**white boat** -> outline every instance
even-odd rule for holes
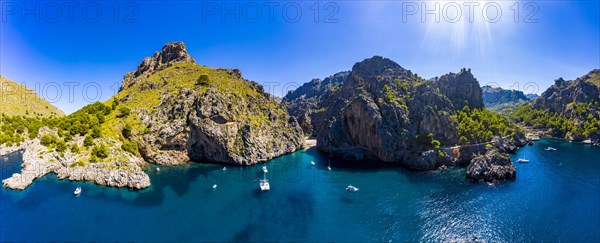
[[[260,184],[259,184],[261,191],[266,191],[270,190],[270,185],[267,179],[266,178],[266,173],[264,173],[264,177],[261,181],[260,179]]]
[[[4,157],[3,159],[4,161],[8,161],[8,157]]]
[[[544,150],[549,151],[556,151],[557,149],[552,147],[548,147]]]
[[[317,164],[313,161],[309,162],[312,164],[310,165],[314,165],[313,166]]]
[[[520,158],[516,161],[519,163],[528,163],[529,161],[529,160],[522,158]]]
[[[225,171],[228,169],[225,167],[224,166],[222,170]]]
[[[213,184],[212,187],[214,189],[218,188],[217,187],[217,184]]]
[[[332,169],[330,163],[330,162],[328,159],[328,164],[327,168],[330,172]]]
[[[268,173],[268,170],[266,166],[264,166],[263,165],[262,170],[264,173]]]
[[[355,187],[351,185],[348,185],[346,189],[348,191],[355,192],[359,191],[359,188]]]
[[[160,168],[156,168],[156,172],[160,172]]]
[[[82,191],[81,187],[77,187],[74,192],[74,195],[80,195]]]
[[[533,137],[532,136],[531,141],[538,141],[541,139],[538,137]]]

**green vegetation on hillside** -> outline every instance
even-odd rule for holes
[[[457,111],[457,114],[453,118],[458,120],[458,126],[459,144],[474,144],[487,142],[491,141],[494,136],[500,136],[505,137],[519,131],[519,128],[506,118],[496,113],[486,109],[471,109],[466,106],[461,110]]]
[[[519,101],[517,102],[508,102],[488,107],[486,108],[492,111],[493,111],[505,116],[508,115],[518,108],[527,103],[529,101]]]
[[[12,117],[18,116],[29,117],[43,118],[64,116],[64,113],[47,101],[40,97],[32,90],[22,85],[12,81],[0,75],[0,113]]]
[[[510,114],[518,122],[522,123],[527,126],[531,126],[535,128],[551,129],[551,135],[558,137],[563,137],[568,135],[573,136],[582,136],[587,137],[593,133],[597,133],[600,129],[600,118],[598,117],[598,113],[593,112],[593,107],[599,107],[597,103],[570,103],[569,107],[577,118],[575,119],[569,119],[560,114],[543,110],[532,109],[530,104],[523,105]]]

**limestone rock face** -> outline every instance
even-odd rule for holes
[[[539,97],[531,102],[531,108],[534,109],[557,113],[582,129],[588,124],[592,123],[600,119],[600,69],[596,69],[583,76],[574,80],[568,81],[560,78]],[[587,134],[566,132],[559,129],[552,132],[556,136],[563,136],[570,139],[583,140],[589,139],[596,143],[600,143],[600,130],[592,130]],[[577,106],[585,107],[578,109]]]
[[[472,108],[484,108],[482,93],[482,90],[479,83],[472,74],[470,69],[466,69],[462,68],[460,72],[443,75],[437,80],[437,85],[443,94],[450,99],[455,107],[459,109],[468,104]]]
[[[475,180],[481,180],[490,182],[499,181],[510,179],[514,179],[516,176],[516,169],[514,165],[511,161],[509,157],[500,153],[499,151],[493,149],[482,155],[474,158],[471,162],[467,169],[467,178]]]
[[[557,79],[554,84],[550,87],[538,98],[532,102],[532,108],[543,110],[547,110],[558,113],[563,113],[569,117],[571,117],[569,113],[569,104],[573,102],[581,103],[600,102],[600,87],[595,83],[591,81],[594,78],[598,79],[600,76],[600,69],[596,69],[584,76],[572,81],[566,81],[561,78]]]
[[[317,113],[320,111],[319,103],[322,101],[322,97],[328,92],[332,92],[340,88],[343,82],[345,82],[350,72],[348,71],[337,73],[322,80],[320,79],[314,79],[295,90],[289,92],[282,100],[282,104],[290,114],[297,119],[303,131],[307,135],[313,135],[319,132],[313,129],[320,123]]]
[[[248,165],[259,163],[304,148],[304,139],[302,131],[295,118],[291,117],[273,96],[265,92],[263,87],[255,82],[244,79],[240,70],[236,69],[211,68],[195,64],[194,59],[186,53],[184,43],[168,43],[160,53],[145,59],[135,72],[131,73],[131,77],[135,77],[136,81],[132,83],[125,79],[122,87],[127,87],[119,92],[115,97],[124,106],[133,108],[131,113],[137,117],[142,129],[133,133],[131,138],[138,143],[140,153],[147,162],[163,165],[178,165],[193,162],[203,162]]]
[[[317,148],[334,156],[357,160],[374,159],[382,161],[398,163],[414,169],[434,169],[437,165],[437,159],[418,159],[427,149],[415,143],[415,137],[420,134],[432,133],[435,139],[447,144],[457,143],[457,122],[451,119],[456,109],[452,102],[440,88],[451,89],[446,84],[450,79],[465,80],[479,84],[466,69],[459,74],[444,78],[442,82],[422,79],[389,59],[377,56],[355,64],[350,73],[339,89],[323,95],[318,105],[323,111],[313,115],[323,124],[314,124],[317,132]],[[450,90],[446,92],[458,100],[461,93],[470,96],[460,100],[469,99],[471,103],[483,105],[480,95],[470,95],[473,91]]]
[[[187,52],[185,44],[182,42],[170,42],[163,46],[161,52],[155,52],[153,56],[144,58],[142,62],[138,66],[137,70],[126,74],[122,83],[121,89],[125,89],[130,87],[142,79],[148,77],[156,72],[164,69],[178,63],[195,63],[195,61]]]
[[[207,162],[226,163],[240,165],[249,165],[266,161],[281,155],[293,152],[302,148],[304,142],[301,129],[295,120],[280,108],[271,110],[258,108],[262,106],[276,105],[267,95],[263,96],[246,97],[243,101],[237,97],[224,94],[214,88],[209,88],[206,92],[202,93],[187,89],[182,90],[178,95],[166,95],[161,98],[162,101],[153,112],[141,111],[138,116],[144,125],[149,128],[149,132],[138,137],[141,152],[144,158],[150,162],[163,165],[178,165],[193,162]],[[252,124],[248,120],[240,119],[245,116],[267,116],[269,122],[256,124]]]
[[[0,149],[0,155],[5,155],[10,152],[19,151],[23,151],[23,157],[22,172],[14,174],[10,177],[2,181],[4,187],[16,190],[23,190],[31,184],[38,178],[42,177],[49,173],[55,173],[59,179],[66,179],[78,181],[90,181],[102,185],[117,187],[126,187],[132,189],[142,189],[150,186],[150,180],[148,175],[143,172],[142,168],[145,163],[138,158],[125,153],[123,160],[104,163],[89,163],[83,166],[73,166],[76,161],[80,160],[81,156],[68,151],[62,155],[48,150],[46,147],[40,144],[40,140],[36,138],[25,142],[18,147],[14,147],[12,150],[5,149],[5,150]],[[83,137],[78,137],[74,138],[79,145],[83,145]],[[41,128],[42,132],[48,132],[46,128]],[[118,163],[120,168],[114,169]]]

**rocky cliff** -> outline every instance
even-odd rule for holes
[[[138,81],[131,83],[128,75],[123,82],[123,90],[115,96],[119,107],[130,107],[133,118],[118,118],[119,122],[113,124],[117,130],[122,129],[122,124],[132,124],[133,129],[130,137],[139,144],[139,152],[149,162],[165,165],[175,165],[195,161],[248,165],[266,161],[272,158],[301,149],[304,143],[302,131],[295,119],[288,114],[259,84],[243,79],[239,70],[233,69],[214,69],[195,64],[192,58],[188,56],[182,43],[170,43],[164,46],[162,51],[151,58],[146,58],[133,74]]]
[[[581,77],[571,81],[566,81],[561,78],[555,80],[554,84],[541,94],[539,98],[533,101],[531,106],[533,109],[546,110],[552,112],[561,113],[569,117],[574,117],[570,103],[589,103],[600,102],[600,70],[596,69]]]
[[[195,63],[195,61],[187,52],[186,45],[182,42],[170,42],[163,46],[162,50],[159,52],[155,52],[153,56],[144,58],[135,71],[126,74],[122,83],[121,89],[127,88],[157,72],[173,65],[181,63]]]
[[[2,181],[5,187],[22,190],[28,186],[36,179],[48,173],[54,173],[61,179],[92,181],[101,185],[139,189],[150,186],[149,176],[144,172],[149,163],[164,165],[177,165],[195,162],[202,162],[247,165],[259,163],[304,148],[303,132],[295,119],[288,114],[274,97],[264,91],[261,85],[243,78],[240,70],[213,68],[197,65],[181,41],[164,45],[161,52],[143,60],[137,70],[126,75],[120,92],[104,103],[97,102],[86,106],[68,116],[46,120],[28,120],[12,118],[0,123],[10,134],[27,132],[27,140],[20,143],[21,135],[15,143],[0,143],[0,156],[15,151],[24,151],[22,171]]]
[[[482,90],[477,80],[472,74],[470,69],[462,69],[457,73],[451,73],[443,75],[436,80],[436,84],[444,95],[450,99],[455,107],[459,109],[466,105],[472,108],[482,108],[484,107],[482,95]]]
[[[295,90],[289,92],[282,100],[282,104],[290,114],[297,119],[306,135],[313,135],[317,132],[312,129],[316,127],[319,120],[315,118],[315,113],[321,112],[320,111],[319,103],[322,101],[322,97],[328,92],[332,92],[339,89],[350,73],[349,71],[337,73],[322,80],[320,79],[314,79]]]
[[[438,166],[437,153],[431,159],[425,160],[419,157],[422,152],[429,150],[436,146],[419,138],[431,134],[433,139],[447,145],[457,143],[457,121],[452,119],[458,106],[462,107],[465,100],[470,104],[481,107],[483,103],[478,83],[469,70],[464,69],[458,74],[447,74],[436,80],[426,80],[388,59],[377,56],[355,64],[345,82],[334,92],[329,92],[324,95],[319,105],[324,111],[316,114],[324,123],[316,127],[317,132],[318,148],[333,155],[347,159],[362,160],[373,159],[401,164],[414,169],[431,169]],[[458,88],[450,85],[461,83]]]
[[[584,140],[589,139],[596,143],[600,142],[600,70],[596,69],[583,76],[571,81],[567,81],[561,78],[555,80],[554,84],[529,104],[523,106],[512,113],[513,117],[518,121],[523,123],[528,126],[548,129],[550,136],[563,137],[576,140]]]

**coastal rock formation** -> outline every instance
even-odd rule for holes
[[[479,180],[491,182],[512,179],[516,178],[516,169],[514,165],[508,156],[504,155],[499,151],[492,148],[483,155],[474,158],[470,163],[467,169],[467,178],[475,180]]]
[[[437,81],[425,80],[394,62],[388,59],[376,56],[355,64],[347,79],[337,91],[326,93],[319,105],[326,110],[318,115],[325,121],[321,127],[317,127],[317,146],[320,150],[345,159],[362,160],[373,159],[388,162],[399,163],[410,168],[427,170],[437,167],[437,160],[423,160],[421,153],[430,149],[428,144],[419,144],[416,140],[417,135],[432,133],[434,138],[445,144],[457,143],[457,123],[451,117],[455,112],[456,108],[448,97],[444,95],[443,89],[457,99],[459,94],[472,95],[461,100],[469,100],[474,104],[482,104],[481,95],[473,95],[471,90],[458,90],[447,86],[451,79],[477,82],[467,70],[463,70],[459,75],[451,75],[442,79],[443,85]]]
[[[141,169],[144,162],[132,156],[126,156],[127,161],[114,161],[110,163],[91,163],[82,167],[74,165],[81,157],[69,151],[63,154],[56,153],[41,145],[39,139],[32,139],[22,144],[11,148],[4,148],[0,154],[5,156],[9,152],[22,151],[23,155],[22,172],[14,174],[10,177],[2,181],[3,186],[15,190],[23,190],[32,183],[36,179],[44,176],[49,173],[55,173],[59,179],[80,180],[92,181],[100,185],[104,185],[116,187],[126,187],[134,189],[142,189],[150,186],[150,179]],[[112,169],[116,164],[120,164],[120,169]],[[79,143],[83,144],[83,138],[76,138]]]
[[[262,86],[254,82],[243,79],[240,71],[235,69],[214,69],[190,63],[181,63],[180,58],[175,58],[173,63],[162,63],[166,68],[144,77],[115,96],[121,106],[132,108],[132,112],[140,121],[135,127],[144,127],[139,130],[134,130],[131,136],[139,145],[141,155],[149,162],[162,165],[177,165],[192,162],[209,162],[242,165],[249,165],[265,161],[302,148],[304,142],[302,130],[294,118],[290,116],[272,96],[264,91]],[[154,56],[179,56],[166,53],[172,50],[171,43],[163,47],[163,52]],[[138,69],[135,73],[149,73]],[[184,46],[176,50],[185,50]],[[190,57],[183,60],[194,60]],[[124,88],[128,85],[124,80]]]
[[[248,165],[259,163],[305,147],[302,130],[296,120],[287,113],[276,98],[265,92],[262,86],[255,82],[243,79],[240,71],[236,69],[209,68],[195,64],[194,59],[189,56],[183,43],[178,42],[165,45],[160,53],[146,59],[139,65],[137,70],[126,75],[122,88],[116,95],[104,103],[97,102],[86,106],[70,115],[49,121],[36,120],[31,123],[22,119],[9,119],[14,123],[3,126],[10,130],[11,141],[5,144],[0,143],[0,152],[24,151],[22,171],[3,181],[4,187],[20,190],[24,189],[36,179],[50,173],[56,173],[59,179],[91,181],[101,185],[141,189],[150,186],[149,176],[142,170],[148,167],[148,162],[163,165],[178,165],[193,162],[203,162]],[[13,133],[26,133],[27,139],[21,143],[22,136]],[[37,133],[27,129],[36,129]]]
[[[171,42],[163,46],[161,52],[155,52],[153,56],[144,58],[142,62],[138,66],[137,70],[126,74],[122,83],[121,90],[130,87],[141,80],[148,77],[156,72],[164,69],[178,63],[195,63],[195,61],[187,52],[186,45],[182,42]]]

